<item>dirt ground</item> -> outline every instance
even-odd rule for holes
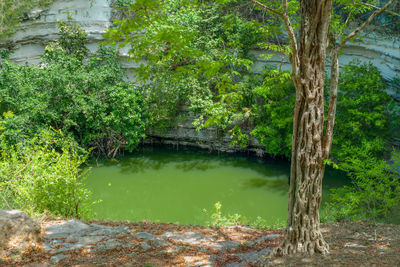
[[[133,246],[120,250],[112,250],[105,254],[93,254],[84,249],[74,252],[72,256],[55,264],[51,264],[50,257],[40,246],[19,256],[11,256],[0,259],[0,266],[112,266],[190,266],[190,260],[205,260],[211,257],[213,266],[220,266],[233,265],[239,262],[237,254],[252,250],[259,251],[266,248],[274,248],[278,245],[284,234],[282,230],[258,230],[240,226],[234,227],[223,227],[216,229],[204,227],[178,225],[166,223],[153,223],[149,222],[131,223],[125,222],[91,221],[101,225],[114,226],[129,226],[134,233],[147,232],[156,235],[160,235],[168,231],[173,232],[197,232],[207,237],[212,237],[218,240],[224,240],[240,241],[242,245],[226,250],[205,250],[195,245],[187,244],[174,247],[174,252],[170,254],[168,248],[153,248],[144,252],[134,246],[139,247],[138,240],[129,235],[119,237]],[[329,223],[321,225],[325,237],[330,246],[330,254],[324,256],[320,255],[307,256],[303,255],[284,257],[267,256],[262,258],[263,264],[251,265],[247,267],[256,266],[359,266],[400,266],[400,225],[386,225],[380,224],[374,225],[361,222],[349,222],[347,223]],[[278,238],[265,240],[249,246],[250,241],[270,234],[281,234]],[[49,222],[43,221],[42,226]]]

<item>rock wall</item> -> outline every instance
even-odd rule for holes
[[[192,123],[195,118],[193,114],[186,112],[184,113],[189,115],[177,122],[174,126],[163,131],[159,130],[152,130],[146,133],[147,137],[144,143],[149,144],[167,144],[177,146],[192,146],[210,150],[213,151],[217,151],[229,153],[242,152],[247,152],[254,153],[259,156],[263,156],[265,152],[263,145],[259,144],[257,140],[253,137],[250,137],[246,149],[242,149],[238,146],[234,147],[230,145],[231,141],[230,135],[219,131],[216,127],[212,127],[204,128],[197,132],[195,125],[194,127]]]

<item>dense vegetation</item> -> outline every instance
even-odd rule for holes
[[[1,131],[0,186],[3,207],[24,209],[32,213],[48,212],[52,214],[66,216],[89,216],[91,204],[90,195],[83,182],[86,171],[81,170],[87,157],[87,150],[107,156],[114,156],[122,149],[133,150],[143,137],[147,122],[147,114],[142,93],[128,82],[124,81],[125,74],[122,70],[116,53],[110,48],[100,47],[94,55],[88,57],[88,51],[85,46],[86,33],[77,26],[63,23],[59,23],[61,37],[59,41],[47,44],[41,66],[19,66],[8,61],[7,52],[3,51],[0,68],[0,86],[1,108],[4,112]]]
[[[85,46],[86,34],[77,26],[59,23],[61,38],[56,42],[47,44],[41,66],[19,66],[7,61],[7,53],[3,52],[0,64],[0,87],[1,109],[4,113],[1,134],[0,185],[3,206],[13,206],[33,212],[46,212],[66,216],[83,216],[90,212],[90,193],[84,187],[82,180],[85,176],[81,169],[88,151],[112,157],[124,149],[133,150],[145,136],[146,129],[166,129],[188,110],[197,118],[193,122],[198,128],[216,126],[222,134],[229,133],[234,146],[246,147],[250,137],[255,137],[270,155],[291,157],[292,114],[295,92],[290,73],[280,70],[278,65],[255,69],[254,65],[258,59],[255,50],[268,49],[288,54],[287,47],[274,45],[282,31],[273,18],[264,18],[262,13],[250,10],[246,7],[237,9],[220,4],[182,7],[179,0],[171,0],[160,10],[156,12],[157,20],[148,20],[146,10],[135,10],[135,3],[128,8],[129,1],[116,1],[124,16],[134,16],[136,25],[128,25],[122,20],[106,34],[110,40],[132,45],[130,52],[133,59],[141,63],[136,72],[140,86],[134,86],[126,80],[113,48],[102,46],[91,56]],[[398,106],[385,91],[387,85],[375,66],[354,62],[341,70],[338,108],[332,157],[327,163],[347,172],[353,185],[333,191],[329,219],[387,220],[400,203],[400,156],[393,151],[393,165],[389,166],[382,156],[391,152],[388,139],[398,133],[399,117]],[[271,41],[268,45],[262,44],[266,39]],[[268,27],[263,20],[269,20]],[[215,220],[223,221],[221,216]]]
[[[94,148],[97,152],[107,156],[115,156],[121,148],[132,150],[144,136],[148,116],[144,104],[142,93],[124,80],[125,74],[121,68],[117,54],[110,48],[100,47],[95,54],[89,57],[87,48],[85,47],[86,33],[77,26],[61,23],[59,27],[61,36],[60,41],[47,44],[41,66],[19,66],[4,60],[0,67],[0,93],[3,111],[11,110],[15,115],[4,122],[4,135],[10,143],[15,143],[24,138],[29,138],[45,129],[52,127],[75,139],[81,147],[87,149]]]

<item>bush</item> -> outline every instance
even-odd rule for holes
[[[96,147],[96,151],[109,156],[115,155],[121,148],[134,149],[145,135],[145,130],[148,118],[142,93],[128,82],[124,81],[125,74],[118,60],[118,56],[111,48],[100,47],[94,55],[87,57],[88,51],[84,45],[86,38],[86,33],[75,25],[59,23],[61,37],[59,41],[47,45],[41,66],[18,66],[6,60],[0,64],[0,96],[2,100],[2,110],[12,110],[16,116],[7,121],[5,135],[10,142],[17,143],[23,138],[29,138],[50,126],[72,137],[84,148]]]
[[[355,62],[342,68],[340,75],[337,110],[332,150],[333,157],[340,161],[357,152],[361,146],[369,148],[372,156],[381,157],[386,149],[387,139],[393,135],[391,123],[397,115],[393,109],[394,105],[394,101],[385,91],[386,85],[378,69],[371,64],[361,64],[358,62]]]
[[[392,154],[393,165],[391,166],[384,160],[372,156],[368,149],[364,149],[352,157],[350,157],[344,162],[339,165],[341,169],[347,172],[352,181],[352,185],[337,189],[331,189],[329,210],[333,218],[337,220],[358,220],[390,222],[393,218],[394,211],[400,207],[400,153],[394,151]]]
[[[36,213],[49,213],[56,216],[73,217],[89,217],[94,203],[90,201],[91,192],[85,188],[84,180],[86,176],[88,169],[82,171],[81,167],[86,159],[87,153],[83,155],[76,149],[77,145],[73,140],[64,136],[58,131],[51,131],[47,130],[42,132],[31,139],[8,147],[3,138],[0,159],[0,185],[1,191],[0,208],[6,208],[21,209],[31,214]]]
[[[292,131],[293,125],[292,115],[295,99],[295,90],[290,73],[288,72],[281,72],[275,69],[266,69],[262,74],[263,80],[262,84],[254,88],[254,92],[260,99],[262,104],[258,104],[253,105],[253,111],[255,119],[255,126],[251,134],[256,137],[259,142],[264,145],[267,153],[273,155],[283,155],[290,158],[291,154]]]

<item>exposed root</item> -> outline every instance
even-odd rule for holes
[[[318,253],[324,255],[329,254],[329,246],[327,242],[323,238],[320,232],[315,240],[307,240],[303,241],[290,240],[291,238],[287,235],[281,243],[278,248],[275,249],[274,253],[278,256],[292,255],[298,253],[304,253],[309,255],[313,255],[314,253]]]

